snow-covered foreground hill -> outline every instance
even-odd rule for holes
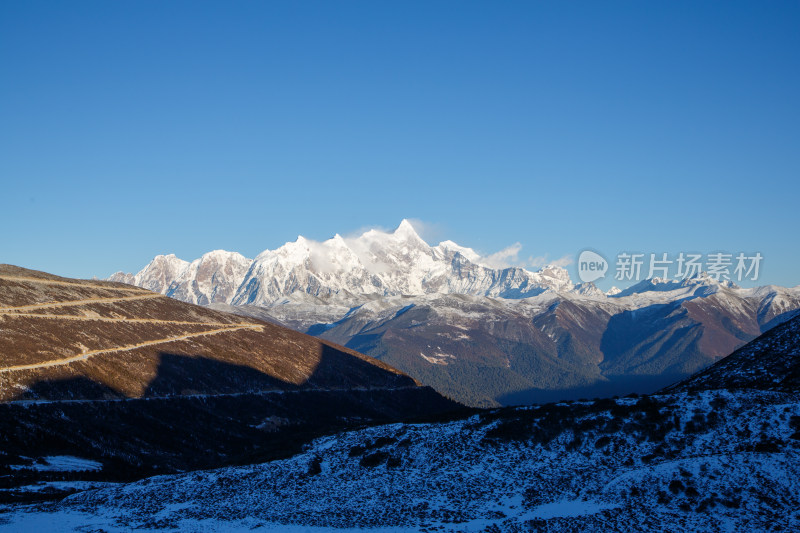
[[[771,531],[800,529],[800,396],[796,393],[745,391],[709,391],[645,397],[568,403],[490,411],[458,421],[381,426],[318,439],[294,458],[257,465],[150,478],[140,482],[77,493],[60,503],[12,509],[0,515],[0,531],[34,531],[44,523],[52,531],[110,530],[245,531],[317,531],[362,529],[380,531]]]

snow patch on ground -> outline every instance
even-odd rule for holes
[[[607,509],[614,509],[621,506],[618,504],[613,504],[595,501],[573,500],[566,500],[542,505],[531,510],[529,514],[531,518],[537,518],[548,519],[556,517],[574,517],[597,513]]]

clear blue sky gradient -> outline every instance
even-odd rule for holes
[[[439,230],[430,240],[450,239],[488,254],[520,241],[523,256],[562,257],[588,247],[604,252],[759,251],[764,255],[762,282],[793,286],[800,283],[797,215],[800,189],[800,2],[793,2],[176,2],[68,2],[8,1],[0,3],[0,176],[2,180],[0,261],[76,277],[106,276],[117,270],[136,271],[158,253],[172,253],[189,260],[218,247],[252,256],[301,235],[320,240],[368,226],[395,227],[404,217],[424,220]]]

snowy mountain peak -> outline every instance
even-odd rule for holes
[[[122,282],[142,287],[184,301],[197,304],[206,304],[216,302],[229,303],[236,289],[243,279],[252,261],[238,253],[221,250],[214,250],[205,254],[190,263],[179,258],[172,254],[156,256],[148,265],[135,275],[118,272],[112,275],[109,280]]]
[[[189,263],[169,284],[162,292],[180,300],[203,305],[211,303],[229,303],[236,289],[244,278],[252,261],[236,252],[230,252],[223,250],[214,250]]]
[[[685,278],[680,282],[685,286],[689,286],[700,285],[712,287],[722,287],[736,289],[740,287],[729,280],[720,280],[713,277],[705,271],[703,271],[698,274]]]
[[[173,254],[168,255],[157,255],[144,269],[134,276],[134,284],[156,292],[164,293],[169,284],[181,274],[190,263],[178,258]]]
[[[729,281],[718,281],[705,272],[684,280],[655,278],[642,281],[623,290],[613,288],[604,294],[593,284],[574,285],[566,268],[550,264],[534,272],[517,266],[499,267],[472,249],[447,240],[431,247],[422,239],[408,220],[403,220],[394,231],[369,230],[356,237],[343,237],[338,233],[323,243],[300,236],[274,250],[264,250],[253,261],[235,252],[214,250],[189,263],[171,254],[157,256],[136,275],[117,272],[108,279],[139,286],[196,304],[216,303],[269,306],[293,301],[320,304],[322,300],[349,308],[374,297],[449,294],[459,294],[517,299],[533,297],[543,293],[569,293],[576,296],[606,300],[604,296],[616,299],[631,297],[639,301],[659,301],[670,298],[703,296],[730,291],[753,293],[754,289],[741,289]],[[772,298],[780,304],[781,295],[777,293]]]
[[[571,279],[567,269],[563,267],[555,265],[546,265],[538,272],[542,277],[546,277],[564,283],[568,283]]]
[[[598,297],[603,298],[607,295],[604,293],[591,282],[576,284],[572,292],[583,296]]]
[[[441,241],[436,248],[445,254],[449,253],[459,253],[470,261],[475,263],[479,263],[481,259],[481,256],[471,248],[463,247],[450,240]]]
[[[400,237],[415,237],[419,238],[419,236],[411,223],[407,219],[403,219],[399,225],[394,232],[394,235]]]
[[[610,297],[619,294],[622,290],[615,286],[612,286],[605,294]]]
[[[417,233],[411,224],[405,218],[394,231],[390,233],[375,229],[368,230],[355,240],[360,242],[361,245],[370,247],[376,244],[380,246],[387,246],[391,243],[410,243],[416,246],[429,246]]]
[[[215,250],[190,263],[172,256],[159,256],[136,275],[117,273],[110,279],[134,284],[193,303],[221,302],[236,305],[271,305],[288,299],[327,298],[347,298],[360,295],[390,296],[395,295],[446,294],[450,293],[518,298],[532,296],[547,291],[571,290],[573,285],[565,268],[549,266],[535,273],[516,267],[499,269],[487,266],[477,252],[447,240],[432,247],[420,237],[410,222],[404,219],[392,233],[372,229],[355,238],[344,238],[338,234],[323,242],[313,241],[302,236],[274,250],[264,250],[253,261],[232,252]]]
[[[182,268],[189,264],[188,262],[179,258],[174,254],[168,254],[164,255],[156,255],[149,265],[156,266],[161,266],[167,268]]]

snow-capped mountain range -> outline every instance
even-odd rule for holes
[[[274,250],[266,250],[251,261],[238,253],[219,250],[210,252],[190,263],[171,255],[159,255],[136,275],[117,272],[108,279],[140,286],[185,301],[202,305],[212,303],[267,306],[288,299],[296,300],[308,297],[343,299],[364,295],[381,296],[435,294],[464,294],[513,298],[533,296],[549,290],[561,292],[576,290],[566,269],[551,265],[535,272],[516,267],[497,269],[483,264],[483,258],[473,250],[447,240],[432,247],[422,240],[409,222],[404,219],[393,233],[369,230],[357,238],[346,239],[338,235],[321,243],[301,237]]]
[[[301,237],[275,250],[266,250],[252,260],[234,252],[213,251],[190,263],[171,255],[157,257],[136,275],[116,273],[110,279],[144,287],[181,300],[278,323],[332,341],[384,361],[451,398],[470,405],[495,405],[654,391],[711,364],[762,333],[794,316],[800,308],[800,289],[771,286],[744,288],[702,274],[685,280],[650,278],[625,289],[604,293],[591,283],[573,284],[566,269],[551,265],[534,272],[518,267],[498,268],[474,251],[447,240],[432,247],[419,237],[410,223],[404,220],[394,232],[371,230],[355,238],[336,237],[320,243]]]

